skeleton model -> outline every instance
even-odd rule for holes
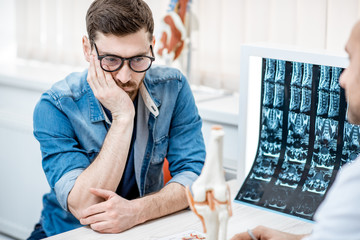
[[[189,204],[193,212],[199,217],[202,222],[204,231],[207,235],[207,240],[225,240],[227,231],[227,221],[232,214],[229,187],[225,181],[222,163],[222,159],[223,153],[222,149],[224,132],[220,126],[213,126],[211,133],[211,140],[205,163],[201,174],[197,180],[193,183],[192,187],[193,197],[188,186],[186,189]]]

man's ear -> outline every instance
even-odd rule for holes
[[[82,40],[83,50],[84,56],[86,61],[89,62],[90,62],[91,50],[91,45],[89,39],[85,36],[83,36]]]

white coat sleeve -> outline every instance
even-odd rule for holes
[[[344,166],[339,172],[333,185],[330,189],[325,199],[319,207],[314,217],[316,223],[314,226],[312,234],[306,240],[341,239],[360,239],[360,157],[357,160]]]

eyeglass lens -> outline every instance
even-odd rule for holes
[[[129,64],[131,69],[135,71],[144,71],[148,69],[151,64],[151,59],[147,57],[143,56],[139,56],[141,57],[134,57],[129,59]],[[101,63],[102,67],[106,70],[111,71],[113,71],[117,69],[122,66],[123,62],[123,60],[122,59],[115,56],[107,56],[103,58],[102,57]]]

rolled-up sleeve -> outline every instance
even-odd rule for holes
[[[169,143],[167,158],[169,162],[169,168],[170,172],[173,177],[170,182],[177,182],[185,186],[190,186],[197,178],[200,174],[204,164],[206,154],[204,141],[201,129],[202,127],[202,121],[199,115],[192,92],[188,83],[185,79],[183,79],[173,114],[170,128]]]
[[[34,136],[39,142],[42,155],[42,166],[46,177],[51,188],[55,191],[57,199],[64,210],[67,210],[67,198],[69,193],[73,187],[77,178],[85,168],[89,167],[90,161],[87,152],[81,148],[74,130],[68,118],[61,110],[59,104],[47,93],[45,93],[36,106],[34,112]]]
[[[314,226],[312,234],[306,240],[339,239],[360,239],[360,229],[359,225],[360,211],[359,205],[360,191],[356,190],[359,186],[360,182],[360,159],[359,157],[352,163],[346,164],[336,177],[335,181],[329,190],[324,201],[320,205],[314,217],[316,222]]]
[[[174,182],[180,183],[181,185],[186,186],[191,186],[194,181],[198,178],[198,174],[195,173],[190,171],[184,171],[186,172],[182,172],[174,176],[167,184]]]
[[[64,174],[56,183],[54,189],[56,193],[56,197],[59,203],[64,210],[69,211],[68,209],[67,200],[68,196],[74,185],[77,178],[84,170],[85,169],[74,169]]]

